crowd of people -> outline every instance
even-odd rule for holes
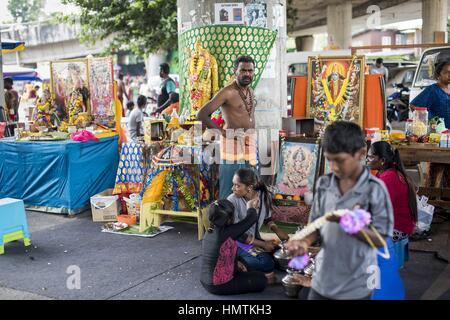
[[[323,176],[317,181],[309,221],[311,223],[328,213],[341,209],[361,208],[370,213],[372,223],[354,234],[345,233],[339,225],[340,217],[334,214],[327,216],[328,223],[319,230],[300,240],[293,240],[271,220],[271,194],[266,186],[259,178],[248,157],[229,150],[222,154],[235,156],[226,162],[221,162],[219,169],[220,199],[211,205],[208,213],[211,226],[203,240],[201,282],[205,289],[214,294],[236,294],[262,291],[266,286],[276,282],[273,254],[277,247],[275,243],[261,238],[260,229],[265,224],[274,232],[293,257],[305,254],[311,246],[320,246],[308,299],[318,300],[327,299],[371,299],[391,297],[404,298],[404,290],[396,263],[383,263],[381,259],[395,259],[391,245],[410,236],[414,231],[417,220],[417,209],[416,186],[406,172],[398,151],[386,141],[374,142],[368,149],[365,135],[359,125],[349,122],[337,121],[327,127],[321,142],[325,157],[330,165],[331,173]],[[253,79],[255,63],[251,57],[246,56],[237,58],[235,65],[235,81],[224,88],[198,112],[197,117],[207,129],[220,130],[222,142],[226,140],[227,129],[254,129],[254,119],[253,90],[249,87]],[[378,265],[381,269],[381,278],[394,277],[397,281],[391,281],[391,288],[373,288],[368,285],[369,267]],[[225,120],[225,125],[222,129],[209,118],[220,106]],[[234,139],[235,143],[243,143],[241,150],[250,145],[250,139]],[[384,249],[384,256],[378,253]]]
[[[280,241],[287,241],[286,247],[293,256],[304,255],[309,247],[319,245],[321,249],[316,259],[316,267],[308,299],[371,299],[373,291],[367,284],[370,275],[367,271],[369,266],[377,265],[377,250],[386,246],[387,241],[399,241],[412,234],[417,220],[416,188],[405,171],[398,153],[389,143],[382,141],[372,144],[368,151],[364,134],[358,125],[348,122],[336,122],[327,127],[322,143],[326,158],[330,164],[332,172],[320,178],[317,183],[309,220],[310,223],[330,212],[340,209],[362,208],[371,213],[371,227],[352,235],[345,233],[338,224],[340,217],[334,216],[327,218],[330,222],[318,231],[301,240],[289,240],[289,236],[276,225],[271,218],[271,194],[252,168],[240,168],[233,176],[232,194],[226,199],[220,199],[211,205],[208,213],[211,227],[203,239],[201,283],[208,291],[215,294],[235,294],[262,291],[268,285],[276,283],[274,253],[278,247],[273,241],[263,239],[260,234],[261,227],[265,224],[277,235]],[[398,270],[380,270],[392,274],[398,276]],[[376,170],[377,174],[373,175],[370,170]],[[404,290],[400,285],[396,290]]]
[[[4,122],[8,121],[13,122],[26,121],[21,116],[21,112],[20,107],[27,105],[30,106],[34,106],[37,100],[42,93],[40,84],[36,83],[33,84],[31,81],[27,81],[25,84],[21,83],[21,86],[17,87],[11,77],[6,77],[2,80],[4,81],[5,95],[5,107],[2,111],[0,115],[0,119]]]
[[[220,199],[210,205],[208,215],[210,226],[202,242],[201,282],[205,289],[214,294],[224,295],[263,291],[267,286],[277,282],[273,253],[278,249],[278,242],[265,239],[261,235],[261,230],[264,225],[273,232],[293,256],[304,255],[311,246],[320,246],[308,299],[318,300],[329,299],[372,299],[376,290],[367,285],[370,275],[367,271],[370,266],[380,265],[379,249],[391,249],[391,244],[408,238],[414,231],[418,217],[417,200],[417,188],[406,172],[398,151],[386,141],[375,142],[368,147],[363,131],[357,124],[338,120],[327,127],[321,141],[325,157],[329,164],[331,172],[319,178],[316,184],[309,219],[311,223],[327,214],[328,223],[319,230],[299,240],[293,240],[272,220],[272,195],[268,187],[260,178],[256,170],[255,99],[251,85],[255,71],[255,61],[249,56],[239,56],[235,62],[235,80],[223,88],[198,111],[197,118],[207,131],[214,130],[219,133],[221,145],[221,160],[219,168]],[[179,98],[174,80],[169,76],[170,66],[165,63],[160,65],[161,84],[155,98],[156,106],[149,112],[147,108],[149,96],[144,92],[139,92],[139,83],[143,84],[146,79],[132,79],[119,74],[117,82],[117,95],[123,106],[123,116],[127,118],[127,127],[130,138],[135,141],[144,135],[143,124],[145,116],[179,111]],[[412,107],[427,107],[430,113],[444,118],[446,126],[450,127],[450,115],[448,105],[450,94],[450,61],[444,61],[436,65],[435,72],[437,83],[428,87],[411,102]],[[332,214],[335,210],[361,208],[370,213],[372,223],[354,234],[345,233],[339,225],[340,217]],[[10,120],[18,121],[19,94],[13,89],[13,80],[8,78],[4,79],[6,94],[6,109]],[[211,119],[211,115],[220,108],[226,125],[221,127]],[[382,73],[387,81],[388,73],[380,59],[370,73]],[[37,99],[39,86],[30,91],[30,98]],[[398,270],[381,269],[381,278],[385,272],[398,275]],[[236,130],[244,132],[245,137],[240,140]],[[230,131],[234,131],[232,137],[227,136]],[[404,290],[400,285],[397,290]]]
[[[153,97],[144,83],[139,80],[135,81],[130,78],[124,78],[123,74],[119,74],[117,82],[117,91],[118,99],[122,102],[123,115],[126,119],[129,138],[133,141],[139,141],[144,135],[144,117],[157,116],[160,114],[171,114],[179,111],[179,95],[176,91],[176,81],[169,76],[170,70],[170,66],[166,63],[160,64],[160,75],[161,81],[158,89]],[[149,108],[149,101],[153,100],[157,103]],[[137,87],[136,83],[142,87],[137,91]],[[135,104],[134,96],[138,93]]]

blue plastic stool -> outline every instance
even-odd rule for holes
[[[404,262],[409,260],[409,248],[408,243],[409,245],[409,240],[410,239],[406,238],[399,241],[395,242],[394,243],[394,249],[399,269],[404,267]]]
[[[27,246],[31,244],[24,204],[22,200],[10,198],[4,198],[0,200],[0,254],[4,254],[4,244],[10,242],[17,240],[23,239],[24,245]]]

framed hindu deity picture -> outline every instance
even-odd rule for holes
[[[82,99],[82,111],[90,113],[89,94],[88,66],[87,59],[78,59],[74,60],[63,60],[50,62],[51,80],[51,90],[58,110],[62,113],[62,117],[65,118],[68,114],[68,103],[71,96],[74,92],[78,92]]]
[[[326,57],[317,56],[308,58],[308,78],[307,101],[306,112],[308,117],[314,118],[316,124],[320,129],[324,128],[329,124],[335,121],[340,120],[350,121],[356,123],[362,127],[363,123],[364,79],[365,61],[364,56]]]
[[[315,182],[318,177],[319,170],[318,170],[320,158],[320,143],[291,142],[287,141],[283,141],[281,145],[279,168],[276,183],[276,188],[277,192],[287,195],[296,195],[303,196],[306,192],[313,191]]]

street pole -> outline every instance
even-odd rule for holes
[[[0,121],[6,121],[6,119],[3,119],[5,107],[5,95],[4,90],[3,71],[3,62],[2,51],[1,28],[0,30]]]

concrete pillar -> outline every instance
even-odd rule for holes
[[[422,43],[422,32],[420,29],[416,29],[416,30],[414,34],[414,44],[418,44]],[[417,60],[419,60],[423,51],[423,48],[415,48],[414,51],[414,55]]]
[[[295,38],[296,46],[296,50],[299,51],[313,51],[314,43],[314,37],[312,36],[300,36]]]
[[[448,4],[447,0],[422,0],[422,17],[423,21],[422,28],[422,39],[423,43],[431,43],[435,42],[435,37],[434,32],[438,31],[445,32],[445,42],[447,42],[447,16]]]
[[[150,55],[144,60],[146,69],[146,74],[148,78],[159,75],[160,67],[159,69],[160,64],[164,63],[166,58],[167,52],[163,50],[159,50],[159,51],[155,53]]]
[[[285,57],[287,36],[286,29],[286,0],[266,0],[267,10],[267,29],[278,29],[278,35],[273,48],[271,57],[268,59],[273,63],[275,77],[263,75],[255,91],[257,105],[255,114],[257,127],[261,127],[281,129],[281,117],[287,115],[287,68],[284,62]],[[235,3],[235,0],[177,0],[178,14],[178,33],[182,32],[191,28],[213,24],[215,19],[214,15],[215,3]],[[254,3],[254,0],[243,0],[244,5]]]
[[[256,130],[258,130],[260,163],[261,167],[267,167],[270,162],[270,145],[269,141],[278,141],[278,130],[281,129],[282,123],[281,118],[287,116],[287,67],[285,63],[287,34],[286,21],[286,12],[287,0],[265,0],[267,15],[267,28],[273,30],[277,30],[277,36],[268,61],[268,66],[270,63],[271,71],[263,73],[259,82],[255,90],[255,96],[257,103],[255,113]],[[177,0],[178,14],[178,33],[182,32],[191,28],[214,24],[215,3],[234,3],[239,2],[245,5],[255,3],[255,0]],[[262,175],[267,175],[267,171],[260,170]]]
[[[341,49],[348,49],[351,45],[351,40],[352,36],[351,32],[352,14],[352,5],[351,1],[347,1],[337,4],[331,4],[327,6],[327,23],[328,41],[329,41],[328,45],[330,48]]]

